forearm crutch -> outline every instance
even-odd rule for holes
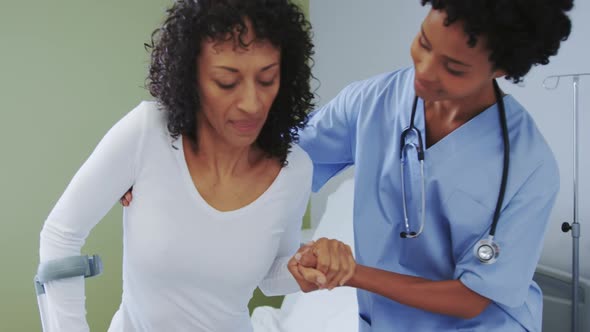
[[[34,283],[37,297],[43,332],[49,325],[47,319],[48,310],[45,295],[45,289],[44,284],[50,281],[74,277],[83,276],[86,278],[96,276],[102,273],[103,269],[102,262],[98,255],[84,255],[80,256],[73,256],[49,261],[39,264],[37,274],[34,279]]]

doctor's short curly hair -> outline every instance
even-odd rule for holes
[[[167,11],[167,16],[161,27],[153,31],[150,44],[146,44],[146,49],[151,50],[151,62],[146,82],[149,92],[156,99],[167,114],[169,132],[175,139],[181,134],[197,140],[196,114],[200,112],[201,104],[196,88],[197,76],[197,58],[201,52],[201,43],[208,39],[223,41],[234,40],[241,48],[249,45],[244,41],[247,31],[246,20],[250,21],[256,39],[268,41],[281,50],[280,77],[280,85],[278,93],[256,143],[269,157],[277,158],[285,165],[287,156],[292,144],[298,141],[298,130],[304,127],[307,121],[307,114],[313,107],[313,93],[310,87],[313,46],[310,31],[310,24],[299,7],[287,0],[177,0]]]
[[[491,51],[490,60],[497,69],[501,69],[507,72],[506,78],[518,84],[533,66],[539,64],[544,65],[549,63],[549,57],[557,54],[561,42],[567,39],[571,30],[571,22],[566,14],[573,6],[573,0],[421,0],[422,6],[429,2],[433,9],[444,10],[447,15],[445,25],[449,25],[456,21],[464,21],[464,30],[469,37],[468,44],[473,47],[477,42],[479,36],[484,36],[487,42],[487,48]]]

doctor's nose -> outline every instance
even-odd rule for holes
[[[263,104],[261,98],[261,96],[255,83],[244,83],[239,96],[239,101],[237,105],[240,110],[244,112],[253,114],[259,112],[262,108]]]
[[[415,68],[416,72],[416,76],[422,81],[426,83],[435,83],[438,79],[436,64],[434,60],[431,56],[424,56],[420,61],[416,63]]]

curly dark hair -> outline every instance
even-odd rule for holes
[[[421,0],[422,6],[429,2],[433,9],[444,10],[447,15],[445,26],[449,25],[456,21],[462,21],[464,25],[464,30],[469,37],[468,45],[472,47],[476,45],[478,36],[484,36],[487,42],[486,46],[491,51],[490,60],[496,69],[501,69],[507,72],[506,78],[516,83],[520,82],[533,66],[539,64],[544,65],[549,63],[549,57],[557,54],[561,42],[567,39],[571,30],[571,21],[565,12],[569,11],[573,6],[573,0]]]
[[[299,7],[287,0],[177,0],[167,11],[167,17],[162,25],[152,33],[151,43],[145,45],[147,49],[151,49],[151,62],[147,79],[147,87],[167,114],[169,132],[174,139],[183,134],[196,142],[197,138],[196,116],[202,106],[196,87],[198,69],[196,60],[200,53],[202,41],[209,39],[221,41],[233,40],[241,47],[249,46],[244,40],[247,31],[246,20],[250,21],[256,40],[265,40],[281,50],[280,77],[280,85],[277,96],[272,105],[267,119],[257,139],[256,143],[268,157],[279,159],[282,165],[286,165],[286,158],[292,144],[298,141],[298,132],[307,122],[307,112],[313,108],[313,93],[310,87],[313,46],[310,30],[311,26]]]

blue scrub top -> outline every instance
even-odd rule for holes
[[[351,84],[329,103],[312,113],[309,124],[300,134],[300,144],[309,154],[314,163],[313,187],[316,192],[332,177],[350,165],[355,165],[354,228],[356,259],[359,264],[432,280],[459,279],[465,286],[493,301],[481,315],[469,320],[437,314],[407,306],[370,292],[358,290],[360,331],[541,331],[542,293],[532,277],[539,259],[550,213],[559,189],[559,173],[555,158],[531,117],[511,95],[504,96],[511,149],[508,183],[495,238],[501,251],[497,261],[492,265],[481,264],[473,254],[473,247],[480,240],[488,236],[501,182],[503,155],[503,144],[497,106],[493,105],[427,149],[425,153],[426,213],[424,233],[416,239],[401,239],[399,233],[404,230],[400,174],[400,134],[408,126],[414,94],[414,70],[409,68]],[[420,173],[414,166],[407,176],[409,216],[414,230],[420,219]],[[425,135],[423,102],[419,99],[415,123],[416,127]]]

